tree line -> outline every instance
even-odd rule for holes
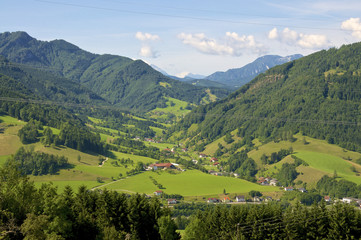
[[[334,205],[330,208],[326,208],[325,204],[321,203],[310,208],[301,205],[291,206],[285,209],[279,204],[246,205],[227,207],[218,206],[199,211],[191,217],[190,223],[186,226],[184,239],[270,239],[359,239],[361,236],[360,226],[361,228],[361,213],[352,206],[347,204],[339,203]]]
[[[64,192],[58,193],[56,188],[50,184],[43,184],[38,190],[30,180],[19,172],[14,162],[0,169],[0,239],[52,239],[56,240],[71,239],[144,239],[180,239],[179,234],[175,231],[177,227],[171,218],[169,209],[163,207],[157,198],[148,199],[145,195],[135,194],[131,196],[113,191],[103,190],[90,190],[83,186],[76,192],[69,186],[65,187]]]
[[[39,175],[53,174],[57,173],[61,169],[68,168],[69,166],[68,159],[63,156],[57,156],[52,154],[48,154],[40,152],[36,152],[32,149],[27,150],[23,147],[20,147],[15,154],[8,159],[6,164],[9,164],[9,162],[14,161],[18,165],[18,169],[20,170],[22,174],[38,176]]]

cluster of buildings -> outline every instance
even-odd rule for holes
[[[175,204],[177,204],[177,199],[167,199],[167,201],[168,205]],[[158,190],[154,192],[154,195],[157,196],[162,196],[163,192],[162,190]]]
[[[230,202],[237,203],[243,203],[248,201],[255,202],[263,202],[261,201],[267,202],[272,201],[272,197],[265,197],[261,198],[259,197],[255,197],[251,199],[246,200],[245,196],[244,195],[240,195],[236,196],[233,200],[227,195],[220,199],[216,198],[209,198],[207,199],[207,203],[232,203]]]
[[[259,183],[260,185],[269,186],[277,186],[278,184],[278,180],[274,178],[268,177],[260,177],[258,181],[256,182]]]

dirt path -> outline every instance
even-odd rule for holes
[[[107,183],[93,188],[90,190],[95,190],[95,189],[103,187],[116,183],[116,182],[124,180],[126,178],[122,178],[124,179],[121,179]],[[132,193],[136,193],[136,192],[124,189],[117,189],[118,191],[122,191]]]
[[[107,158],[103,161],[102,162],[99,166],[98,164],[98,167],[103,167],[103,166],[108,159],[108,157],[105,157]]]

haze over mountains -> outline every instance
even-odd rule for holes
[[[240,68],[232,69],[225,72],[216,72],[206,77],[206,79],[224,84],[232,88],[236,89],[249,82],[258,75],[275,66],[283,64],[287,62],[295,60],[300,58],[303,56],[300,54],[297,54],[283,57],[276,55],[268,55],[257,58],[256,60]]]
[[[89,89],[110,103],[126,109],[130,109],[138,111],[147,111],[165,105],[166,101],[165,97],[171,97],[198,105],[199,104],[210,101],[211,95],[220,98],[225,97],[230,91],[221,89],[197,87],[177,81],[165,76],[152,68],[141,60],[135,61],[125,57],[107,54],[102,55],[94,54],[85,51],[74,45],[63,40],[55,40],[50,42],[37,40],[24,32],[4,33],[0,34],[0,54],[12,62],[23,64],[48,71],[60,77],[64,77]]]

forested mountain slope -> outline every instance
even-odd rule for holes
[[[108,101],[121,107],[143,111],[147,111],[166,104],[164,97],[171,97],[196,104],[200,104],[203,98],[207,98],[206,88],[189,85],[169,78],[156,71],[141,60],[134,61],[128,58],[109,54],[103,55],[93,54],[85,51],[74,45],[63,40],[45,41],[39,41],[31,37],[26,32],[0,33],[0,55],[4,56],[12,62],[20,63],[43,68],[46,70],[81,84],[93,91]],[[229,92],[228,90],[212,88],[211,93],[221,98],[225,97]]]
[[[110,105],[105,100],[85,87],[82,86],[78,83],[73,82],[65,78],[56,76],[49,72],[39,70],[35,68],[28,67],[25,65],[15,64],[0,56],[0,89],[1,97],[22,98],[26,99],[55,101],[60,104],[65,102],[79,104],[97,104]]]
[[[256,137],[262,140],[279,140],[298,132],[319,139],[327,139],[329,143],[335,143],[350,150],[361,151],[361,42],[350,45],[344,46],[339,49],[324,50],[294,61],[272,68],[235,92],[225,99],[218,102],[196,108],[189,114],[175,127],[174,131],[185,131],[189,137],[193,137],[194,143],[210,142],[238,128],[238,135],[242,137]],[[192,131],[187,130],[192,126]]]

